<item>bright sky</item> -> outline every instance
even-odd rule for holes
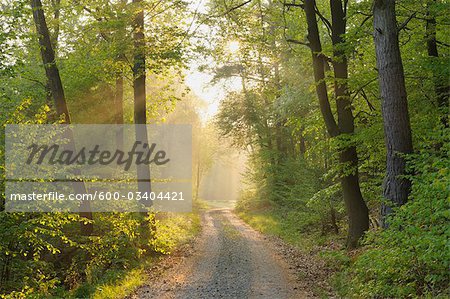
[[[226,80],[222,80],[216,84],[212,84],[211,81],[215,75],[213,74],[199,71],[198,68],[201,64],[205,64],[205,61],[191,61],[185,73],[186,77],[186,84],[192,91],[196,95],[207,104],[206,110],[202,116],[203,121],[206,121],[212,117],[217,113],[220,102],[226,95],[228,92],[241,90],[241,84],[239,78],[231,78]],[[209,0],[190,0],[190,6],[192,11],[197,11],[201,13],[207,13],[206,5]],[[203,25],[198,28],[197,33],[205,32],[206,37],[214,29]],[[239,48],[239,44],[235,42],[229,44],[232,51],[238,52]],[[198,24],[195,20],[192,25],[192,28],[196,28]],[[211,57],[211,60],[206,62],[210,65],[214,63]]]
[[[219,103],[226,95],[230,91],[237,91],[241,89],[240,82],[238,78],[229,79],[224,82],[220,82],[213,85],[210,81],[214,78],[212,74],[201,72],[198,71],[198,64],[194,63],[191,63],[186,73],[186,83],[193,93],[203,100],[207,105],[206,111],[202,116],[203,122],[214,116],[218,110]]]

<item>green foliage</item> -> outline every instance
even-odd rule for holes
[[[278,237],[289,243],[294,245],[303,250],[311,250],[315,245],[318,239],[322,238],[319,232],[311,233],[311,224],[315,223],[318,220],[313,218],[311,214],[286,208],[281,208],[272,206],[266,206],[265,208],[251,211],[248,210],[239,212],[239,216],[246,222],[254,228],[262,233]]]
[[[154,237],[150,241],[153,251],[164,254],[169,254],[178,246],[193,238],[200,230],[200,218],[197,214],[183,215],[170,214],[165,216],[162,220],[156,220],[156,226],[157,228]]]
[[[445,143],[437,154],[432,148],[410,157],[409,165],[416,175],[411,177],[413,184],[413,189],[410,201],[396,210],[395,216],[389,219],[389,229],[373,231],[366,238],[366,247],[363,253],[359,255],[353,265],[343,273],[339,282],[341,291],[345,296],[356,297],[393,297],[397,298],[424,297],[440,297],[444,298],[448,295],[450,279],[448,271],[450,264],[450,252],[449,248],[450,230],[448,224],[450,220],[450,187],[448,183],[450,179],[450,173],[448,167],[450,163],[448,138],[444,138]]]

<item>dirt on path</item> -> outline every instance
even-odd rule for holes
[[[172,257],[166,270],[160,275],[150,275],[150,281],[129,298],[268,298],[273,299],[296,298],[310,298],[299,286],[297,277],[292,269],[281,256],[274,245],[238,218],[228,209],[212,209],[203,214],[203,230],[187,254]]]

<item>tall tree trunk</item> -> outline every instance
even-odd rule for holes
[[[406,162],[404,156],[406,154],[412,153],[413,149],[404,74],[398,39],[398,31],[396,23],[395,6],[395,0],[375,0],[373,9],[374,27],[374,38],[379,79],[379,83],[382,101],[382,113],[384,126],[385,142],[387,150],[386,171],[386,176],[384,184],[384,197],[390,201],[390,204],[383,204],[382,209],[382,218],[383,226],[386,226],[386,216],[392,212],[392,207],[403,205],[407,201],[411,186],[410,181],[403,177],[406,173]]]
[[[145,53],[144,17],[144,11],[142,6],[142,0],[133,0],[133,3],[137,6],[138,10],[134,20],[134,24],[135,30],[133,35],[134,41],[134,55],[133,78],[134,102],[134,121],[136,125],[136,140],[142,143],[148,143],[148,134],[146,126],[147,122],[146,111],[146,76]],[[151,192],[150,173],[149,165],[141,164],[137,166],[138,190],[142,193],[146,193]],[[151,206],[151,201],[145,201],[146,206]],[[140,150],[144,150],[142,147]]]
[[[49,32],[43,10],[41,0],[31,0],[31,5],[33,12],[33,16],[36,28],[39,38],[39,42],[41,55],[45,69],[46,74],[57,115],[64,118],[66,124],[70,124],[71,122],[60,76],[56,64],[54,51],[52,46]],[[87,201],[82,201],[80,205],[80,216],[92,220],[93,218],[90,209],[90,203]],[[87,194],[84,182],[73,182],[74,191],[79,194]],[[92,234],[93,230],[93,223],[89,223],[85,224],[82,224],[81,230],[83,234],[88,235]],[[68,131],[70,143],[67,145],[75,152],[75,146],[72,133],[69,129]],[[75,170],[76,171],[75,175],[80,175],[79,171]]]
[[[346,31],[346,17],[343,5],[342,0],[330,0],[330,5],[332,20],[332,28],[333,58],[332,62],[334,73],[334,88],[338,119],[338,125],[340,134],[354,134],[354,119],[347,82],[348,80],[348,63],[347,58],[343,50],[343,36]],[[348,247],[356,247],[358,240],[369,227],[369,215],[367,207],[360,190],[358,167],[358,157],[356,147],[352,145],[341,149],[340,156],[340,163],[351,169],[351,173],[346,172],[342,177],[341,182],[345,204],[349,215],[349,233],[347,243]]]
[[[337,59],[333,60],[334,73],[335,79],[335,92],[338,120],[338,124],[333,115],[328,97],[327,88],[325,81],[325,63],[324,59],[321,55],[322,50],[315,10],[315,0],[305,0],[304,7],[308,29],[308,38],[312,54],[314,76],[316,84],[316,92],[318,97],[321,110],[328,133],[332,138],[342,134],[352,134],[354,131],[354,118],[351,110],[346,81],[348,77],[347,61],[344,53],[339,50],[339,46],[343,41],[341,36],[345,33],[345,15],[341,1],[330,0],[333,24],[332,31],[333,31],[332,38],[335,51],[334,55]],[[369,226],[368,210],[361,193],[359,184],[358,169],[358,158],[355,146],[348,146],[340,150],[339,157],[341,163],[352,167],[352,173],[343,174],[341,178],[341,186],[348,217],[349,225],[347,240],[347,247],[352,248],[356,247],[359,240]]]
[[[60,0],[52,0],[51,2],[53,10],[53,22],[54,26],[52,31],[50,34],[50,40],[55,53],[56,53],[57,49],[59,36],[60,26],[59,18],[60,16]],[[51,81],[47,80],[45,88],[46,94],[46,104],[50,107],[52,107],[52,98],[50,82]]]
[[[328,132],[331,137],[339,136],[339,131],[338,126],[334,118],[329,101],[325,79],[325,66],[324,59],[321,55],[322,49],[315,11],[315,0],[305,0],[304,5],[304,9],[306,17],[308,32],[308,39],[312,55],[312,61],[316,91],[318,97],[320,109]]]
[[[305,132],[305,128],[303,124],[300,129],[299,135],[300,140],[299,149],[300,155],[303,157],[301,158],[305,158],[306,150],[306,145]]]
[[[31,6],[33,10],[33,16],[36,28],[39,38],[39,42],[41,55],[44,65],[47,78],[55,106],[56,112],[59,116],[64,116],[65,123],[70,124],[70,118],[66,102],[62,84],[57,66],[55,60],[55,54],[52,46],[49,32],[45,18],[41,2],[40,0],[31,0]]]
[[[197,163],[197,173],[196,184],[195,195],[196,193],[195,199],[197,200],[199,199],[199,195],[200,179],[200,173],[201,175],[200,166],[200,155],[199,155]]]
[[[438,108],[441,110],[441,122],[445,127],[449,128],[449,116],[450,112],[449,99],[450,92],[449,77],[448,70],[446,70],[446,74],[443,76],[437,71],[436,67],[432,67],[434,85]],[[430,6],[437,0],[432,0],[427,2],[427,9],[426,32],[426,36],[427,48],[428,56],[434,59],[439,57],[437,45],[436,34],[436,19],[432,12]]]
[[[124,116],[123,115],[124,111],[123,110],[123,76],[122,72],[118,72],[115,85],[116,85],[115,92],[114,103],[115,111],[114,120],[115,124],[119,125],[123,125],[124,121],[123,120]],[[124,143],[123,128],[119,128],[117,132],[116,133],[116,145],[118,149],[122,150],[124,147]]]

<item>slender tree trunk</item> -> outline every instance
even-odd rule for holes
[[[52,23],[54,24],[52,32],[50,34],[50,40],[55,53],[57,52],[58,43],[60,27],[59,16],[60,18],[60,0],[52,0],[51,2],[53,10],[53,21]],[[46,104],[50,107],[52,107],[52,98],[50,82],[51,81],[47,80],[45,88],[46,94]]]
[[[387,151],[386,172],[387,170],[384,186],[384,197],[392,203],[382,205],[382,221],[384,226],[386,226],[386,216],[392,212],[392,207],[403,205],[407,201],[411,186],[410,181],[403,177],[406,173],[406,162],[403,155],[412,153],[413,149],[404,74],[398,39],[398,31],[396,23],[395,6],[395,0],[375,0],[373,9],[374,27],[374,37],[380,88],[382,101],[382,113],[384,126],[385,140]]]
[[[347,58],[342,48],[344,42],[343,37],[346,31],[346,17],[343,6],[342,0],[330,0],[330,5],[332,20],[332,33],[333,53],[334,57],[332,61],[334,73],[334,90],[335,94],[339,128],[340,134],[354,134],[354,119],[347,82],[348,80],[348,63]],[[341,181],[345,204],[349,215],[349,233],[347,241],[347,245],[352,248],[357,246],[358,240],[369,227],[369,215],[367,207],[360,190],[358,168],[358,158],[356,146],[352,145],[341,149],[340,156],[340,162],[347,167],[351,169],[351,173],[347,173],[342,176]]]
[[[331,202],[330,215],[330,220],[332,228],[334,233],[337,234],[339,233],[339,228],[337,224],[336,214],[336,210],[335,209],[332,205],[332,203]]]
[[[441,122],[445,127],[449,128],[449,113],[450,115],[449,107],[450,109],[449,102],[450,89],[449,80],[449,74],[447,69],[443,77],[434,66],[433,67],[433,77],[434,85],[438,108],[441,110]],[[432,13],[430,7],[436,0],[432,0],[427,2],[427,6],[426,37],[427,47],[428,56],[434,59],[439,57],[437,45],[436,34],[436,18]]]
[[[342,36],[345,32],[345,14],[340,0],[334,1],[330,1],[333,25],[332,30],[332,37],[334,48],[334,55],[333,64],[335,80],[335,92],[338,120],[338,124],[332,113],[328,97],[327,88],[325,81],[325,69],[326,65],[324,59],[321,55],[322,50],[315,10],[315,0],[305,0],[304,7],[308,28],[308,38],[312,54],[314,75],[317,95],[319,99],[319,103],[328,133],[332,138],[342,134],[352,134],[354,131],[354,119],[351,108],[346,81],[348,78],[347,60],[344,53],[339,50],[339,45],[343,42]],[[369,226],[368,210],[361,193],[359,184],[358,167],[358,158],[355,146],[348,146],[340,150],[339,156],[340,162],[353,170],[350,174],[346,173],[341,176],[341,186],[348,217],[349,225],[347,240],[347,245],[350,249],[356,247],[359,240]]]
[[[305,134],[305,129],[304,125],[302,125],[299,134],[300,132],[300,142],[299,149],[300,155],[304,158],[305,158],[306,150],[306,142],[304,134]]]
[[[147,122],[146,111],[146,84],[145,46],[144,23],[144,11],[142,7],[138,7],[138,11],[134,20],[135,30],[133,35],[134,41],[134,55],[133,78],[134,102],[134,121],[136,125],[136,140],[142,143],[148,143],[148,134],[146,126]],[[146,193],[151,192],[150,169],[148,165],[140,164],[137,168],[138,188],[139,192]],[[138,6],[142,5],[142,0],[133,0],[133,3]],[[146,206],[151,206],[151,201],[145,201]]]
[[[60,76],[56,64],[54,51],[52,46],[49,32],[43,10],[41,0],[31,0],[31,5],[33,12],[33,16],[39,39],[40,50],[45,69],[46,74],[56,110],[57,115],[64,118],[65,124],[70,124],[71,122]],[[92,220],[93,218],[90,209],[90,203],[87,201],[82,201],[80,205],[80,216]],[[84,182],[73,182],[74,191],[79,194],[87,194]],[[83,234],[88,235],[92,234],[93,230],[93,223],[86,224],[82,224],[81,230]],[[68,146],[75,151],[75,146],[72,133],[69,129],[67,131],[70,142]],[[75,170],[76,171],[75,175],[80,175],[79,171]]]
[[[315,82],[316,84],[316,92],[318,97],[320,109],[328,132],[331,137],[335,137],[339,134],[339,130],[331,109],[328,97],[327,88],[325,80],[325,66],[324,59],[321,55],[322,49],[315,11],[315,0],[305,0],[304,7],[308,30],[308,38],[312,55],[312,62]]]
[[[123,125],[124,122],[123,119],[124,118],[123,113],[123,77],[122,72],[118,72],[115,85],[116,85],[115,92],[114,104],[115,110],[115,118],[114,120],[115,124],[119,125]],[[118,149],[122,150],[124,147],[124,143],[123,128],[119,128],[117,132],[116,133],[116,145]]]
[[[197,174],[196,185],[196,189],[195,191],[196,197],[194,198],[198,199],[199,197],[200,178],[200,155],[197,162]]]
[[[33,11],[33,16],[37,32],[39,36],[39,40],[41,56],[43,61],[47,78],[53,99],[56,111],[59,116],[64,116],[65,123],[70,124],[70,119],[64,93],[63,88],[58,69],[55,62],[55,56],[51,41],[49,32],[40,0],[31,0],[31,4]]]

